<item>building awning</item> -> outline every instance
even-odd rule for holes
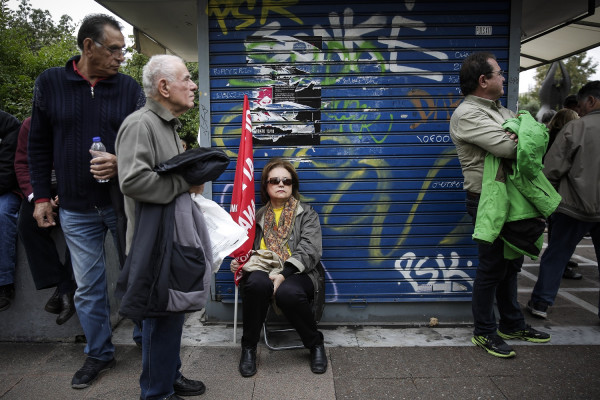
[[[187,61],[198,62],[197,23],[198,19],[197,0],[94,0],[125,21],[132,25],[134,29],[135,43],[137,51],[149,56],[157,54],[175,54]]]
[[[600,0],[524,0],[522,12],[520,66],[521,71],[541,66],[591,49],[600,46]]]
[[[556,61],[588,50],[600,46],[600,0],[522,0],[521,46],[520,69],[523,71]],[[187,61],[197,61],[198,53],[197,30],[199,0],[95,0],[100,4],[133,26],[138,51],[149,56],[156,54],[175,54]]]

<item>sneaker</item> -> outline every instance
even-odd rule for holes
[[[526,325],[525,329],[516,331],[509,333],[504,333],[499,330],[497,332],[500,337],[504,339],[518,339],[536,343],[542,343],[549,342],[551,337],[550,334],[536,330],[529,325]]]
[[[14,288],[14,284],[6,284],[8,285],[4,285],[0,286],[0,311],[3,311],[9,308],[11,304],[11,300],[14,299],[15,293]]]
[[[82,389],[88,387],[98,378],[99,374],[113,368],[116,364],[116,361],[113,357],[111,360],[105,361],[100,360],[89,357],[87,357],[85,362],[81,369],[78,370],[73,377],[71,387],[77,389]]]
[[[540,318],[546,319],[547,317],[547,312],[548,304],[547,304],[543,302],[533,302],[531,299],[527,304],[526,309],[534,316]]]
[[[511,358],[516,355],[515,351],[507,344],[504,341],[501,337],[495,334],[491,334],[483,336],[481,335],[472,337],[472,343],[482,348],[492,355],[503,358]]]

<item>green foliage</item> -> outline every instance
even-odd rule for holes
[[[518,101],[518,110],[525,110],[529,111],[532,115],[536,115],[540,108],[540,104],[538,96],[531,92],[527,92],[529,93],[520,94]]]
[[[599,64],[592,59],[587,57],[587,53],[582,53],[562,60],[571,79],[571,88],[570,93],[575,94],[584,84],[588,82],[590,76],[594,74]],[[533,89],[534,93],[538,93],[542,83],[546,76],[550,68],[550,63],[536,69],[536,72],[534,77],[535,85]],[[559,80],[561,77],[560,68],[557,68],[555,79]]]
[[[584,84],[588,82],[590,76],[594,74],[598,65],[592,58],[588,58],[586,53],[582,53],[562,60],[569,75],[571,80],[571,86],[570,93],[575,94]],[[539,92],[541,85],[547,74],[552,64],[548,64],[536,69],[534,77],[535,83],[534,87],[528,92],[519,95],[519,109],[525,110],[529,111],[532,115],[536,115],[540,108],[539,96]],[[560,68],[557,68],[555,79],[559,81],[562,77]]]
[[[8,0],[0,0],[0,68],[0,108],[22,120],[31,114],[31,104],[35,79],[45,70],[52,67],[64,66],[67,60],[79,52],[76,44],[75,27],[70,16],[63,15],[57,25],[47,10],[35,9],[30,5],[30,0],[21,0],[18,10],[14,11],[8,8]],[[178,134],[187,142],[189,147],[197,146],[197,135],[199,123],[197,106],[180,117],[183,126]],[[131,56],[122,67],[121,72],[130,75],[142,86],[142,68],[148,62],[148,57],[130,48]],[[194,80],[198,79],[198,63],[188,63],[187,66]]]
[[[21,0],[18,11],[13,11],[8,8],[8,0],[0,0],[0,9],[2,13],[0,19],[0,69],[0,108],[22,120],[31,114],[31,102],[35,80],[40,73],[51,67],[64,65],[71,56],[77,53],[76,41],[73,35],[74,28],[71,17],[64,15],[57,26],[53,21],[48,10],[32,9],[29,0]]]

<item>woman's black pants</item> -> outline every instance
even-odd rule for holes
[[[298,333],[305,347],[309,349],[316,345],[323,343],[323,336],[317,329],[311,305],[314,295],[314,286],[309,276],[305,274],[292,274],[278,288],[275,298],[277,306],[281,309],[285,316]],[[243,326],[242,347],[256,346],[260,338],[260,334],[273,294],[273,284],[266,272],[260,271],[244,272],[240,288],[242,298],[243,318]]]

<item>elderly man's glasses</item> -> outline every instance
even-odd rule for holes
[[[94,41],[95,43],[109,51],[111,56],[116,57],[125,57],[127,53],[127,51],[126,47],[121,48],[119,47],[114,48],[105,46],[104,44],[95,40]]]
[[[270,178],[266,181],[270,184],[275,185],[279,185],[280,181],[281,182],[286,186],[288,186],[292,185],[293,181],[291,178],[287,178],[273,177],[274,178]]]
[[[504,75],[504,71],[503,70],[499,70],[497,71],[493,71],[489,73],[493,75],[494,75],[494,74],[499,76],[503,76]]]

